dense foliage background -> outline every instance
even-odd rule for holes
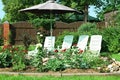
[[[20,13],[19,10],[25,8],[38,4],[45,2],[47,0],[36,0],[32,1],[26,0],[2,0],[2,1],[4,5],[4,10],[6,14],[3,20],[3,21],[7,21],[6,20],[10,22],[24,21],[32,19],[35,19],[37,16],[34,15],[29,13]],[[63,1],[64,0],[57,0],[58,3],[65,5],[78,10],[78,11],[83,10],[84,14],[85,12],[84,21],[87,21],[88,11],[88,9],[90,5],[94,5],[94,6],[98,7],[102,6],[103,2],[102,0],[88,0],[90,1],[86,0],[78,0],[80,1],[76,0],[69,0],[71,1],[67,0]],[[69,17],[70,15],[71,14],[67,15],[61,16],[61,19],[65,19]]]

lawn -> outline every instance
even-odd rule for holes
[[[120,61],[120,54],[113,54],[110,56],[116,60],[116,61]]]
[[[38,77],[34,76],[24,76],[18,75],[18,76],[4,75],[0,75],[0,80],[119,80],[120,78],[120,76],[65,76],[61,77],[49,76]]]

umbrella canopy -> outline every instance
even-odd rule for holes
[[[72,12],[82,13],[82,11],[78,12],[77,10],[71,8],[57,3],[53,0],[48,0],[47,2],[33,6],[28,8],[22,9],[19,11],[25,12],[29,12],[37,14],[39,13],[40,14],[44,14],[45,13],[49,14],[51,12],[53,14],[61,14],[65,13]]]
[[[31,12],[32,13],[41,15],[42,14],[50,14],[50,19],[52,16],[52,14],[60,14],[72,12],[76,12],[82,14],[82,11],[79,12],[76,10],[60,4],[58,4],[53,0],[48,0],[47,2],[33,6],[28,8],[22,9],[19,11],[24,12]],[[52,34],[52,22],[51,24],[51,36]]]

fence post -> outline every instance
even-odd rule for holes
[[[9,45],[9,39],[10,29],[10,25],[8,21],[5,21],[3,24],[3,33],[4,41],[4,45]]]

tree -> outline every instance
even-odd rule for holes
[[[119,3],[120,5],[120,0],[106,0],[107,4],[106,5],[106,9],[107,11],[112,10],[114,11],[119,9],[117,8],[120,7]]]
[[[29,20],[31,18],[37,17],[35,15],[28,13],[20,13],[18,10],[28,7],[30,7],[31,6],[42,2],[46,0],[2,0],[2,1],[4,5],[4,10],[6,14],[3,20],[5,21],[6,20],[10,22],[24,21]]]
[[[0,18],[0,25],[2,23]]]
[[[97,10],[98,16],[101,20],[104,20],[104,14],[107,12],[113,11],[113,12],[119,9],[120,5],[118,4],[120,4],[120,0],[104,0],[104,5],[102,7],[101,11],[99,13]]]
[[[78,10],[83,10],[84,12],[84,21],[87,22],[88,14],[88,10],[90,5],[95,5],[93,6],[99,7],[103,5],[103,0],[69,0],[63,1],[61,0],[61,4],[62,3],[70,7],[74,8]]]
[[[4,5],[4,10],[6,14],[3,20],[6,20],[10,22],[23,21],[31,19],[38,17],[37,16],[29,13],[23,13],[25,14],[18,12],[18,10],[28,7],[41,3],[45,2],[47,0],[2,0],[2,1]],[[60,3],[70,7],[74,8],[78,10],[84,10],[85,15],[84,20],[86,22],[87,22],[88,12],[89,5],[95,5],[96,7],[100,7],[103,3],[102,1],[104,0],[57,0],[57,2],[61,2]],[[70,15],[65,15],[65,17],[67,17]],[[64,17],[63,18],[64,20]]]

